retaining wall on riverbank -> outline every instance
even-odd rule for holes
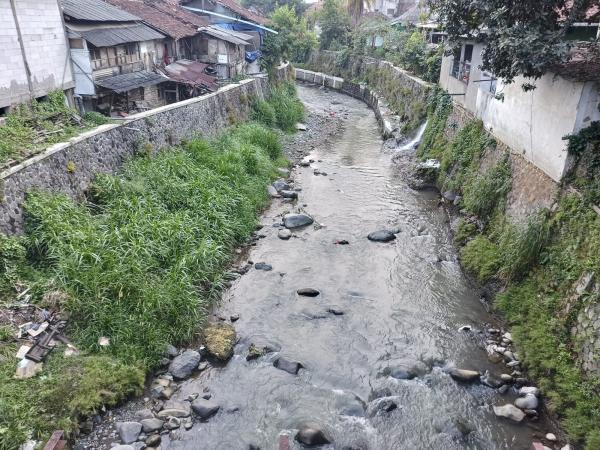
[[[269,80],[265,77],[257,77],[226,86],[216,92],[133,115],[121,123],[104,125],[74,138],[67,142],[56,144],[37,155],[0,173],[2,200],[0,204],[0,231],[9,234],[20,234],[23,230],[23,202],[27,192],[33,189],[64,193],[76,199],[82,199],[90,183],[97,173],[115,173],[137,152],[155,152],[198,135],[210,136],[239,119],[247,119],[250,111],[250,99],[254,96],[262,97],[266,91]],[[276,75],[278,79],[289,78],[291,68],[288,64],[277,68]]]
[[[398,128],[398,134],[408,135],[417,128],[425,120],[427,102],[434,86],[387,61],[365,56],[356,57],[346,56],[343,52],[323,51],[313,51],[305,67],[317,72],[313,83],[320,84],[320,72],[328,74],[332,78],[343,81],[340,90],[355,97],[367,100],[364,95],[377,97],[377,104],[382,104],[389,112],[389,117],[396,116],[393,121],[393,126]],[[339,81],[333,80],[334,84],[339,84]],[[386,95],[383,100],[382,94]]]

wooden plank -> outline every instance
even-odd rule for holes
[[[44,447],[43,450],[63,450],[66,444],[66,441],[62,439],[64,432],[63,430],[58,430],[53,432],[53,433],[49,440]]]

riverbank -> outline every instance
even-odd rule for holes
[[[218,297],[226,282],[225,273],[235,247],[249,238],[256,225],[256,216],[269,200],[265,187],[285,166],[278,133],[256,122],[236,125],[212,140],[194,139],[153,156],[143,147],[118,176],[99,175],[90,188],[86,204],[78,204],[65,196],[31,192],[27,201],[27,234],[17,238],[2,237],[2,350],[0,394],[0,448],[14,449],[27,440],[44,441],[54,429],[63,429],[70,438],[92,422],[79,422],[142,391],[145,373],[164,364],[165,347],[196,338],[212,301]],[[271,109],[278,119],[272,125],[290,131],[303,116],[302,107],[295,99],[294,86],[282,85],[273,89],[267,101],[252,98],[256,118],[263,118],[258,112]],[[18,346],[32,344],[35,335],[45,336],[44,328],[58,330],[59,346],[39,364],[24,358],[15,376]]]

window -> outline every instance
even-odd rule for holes
[[[82,39],[74,38],[69,38],[69,45],[71,49],[82,49],[84,48],[84,44]]]

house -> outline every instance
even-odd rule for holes
[[[61,11],[57,0],[4,0],[0,4],[0,116],[8,113],[11,106],[29,100],[42,98],[52,91],[61,90],[65,92],[68,100],[72,103],[72,90],[75,85],[70,61],[66,35],[64,30]]]
[[[75,75],[75,94],[79,109],[83,112],[97,110],[109,115],[157,107],[166,104],[165,97],[159,85],[168,79],[153,70],[163,57],[163,43],[164,35],[142,23],[140,18],[100,0],[62,0],[64,19],[69,41],[69,47]]]
[[[164,47],[162,66],[166,66],[182,59],[210,64],[215,68],[218,77],[224,79],[244,74],[246,69],[245,52],[255,49],[254,36],[244,34],[228,29],[215,26],[207,17],[195,13],[182,7],[176,0],[106,0],[110,3],[141,18],[145,24],[153,28],[166,36]]]
[[[565,175],[570,163],[566,150],[566,142],[562,137],[576,132],[600,118],[599,104],[600,68],[600,53],[594,43],[580,44],[576,47],[573,59],[568,63],[558,67],[537,80],[530,80],[520,77],[511,84],[505,84],[491,73],[481,70],[483,43],[465,40],[459,52],[443,57],[439,84],[452,96],[453,101],[483,121],[485,127],[499,140],[534,164],[555,181],[559,181]],[[526,93],[521,87],[524,82],[532,82],[537,88]]]
[[[425,34],[427,42],[430,44],[436,45],[444,42],[447,38],[447,33],[443,32],[443,27],[429,9],[426,5],[418,4],[407,10],[389,23],[403,29],[419,29]]]

